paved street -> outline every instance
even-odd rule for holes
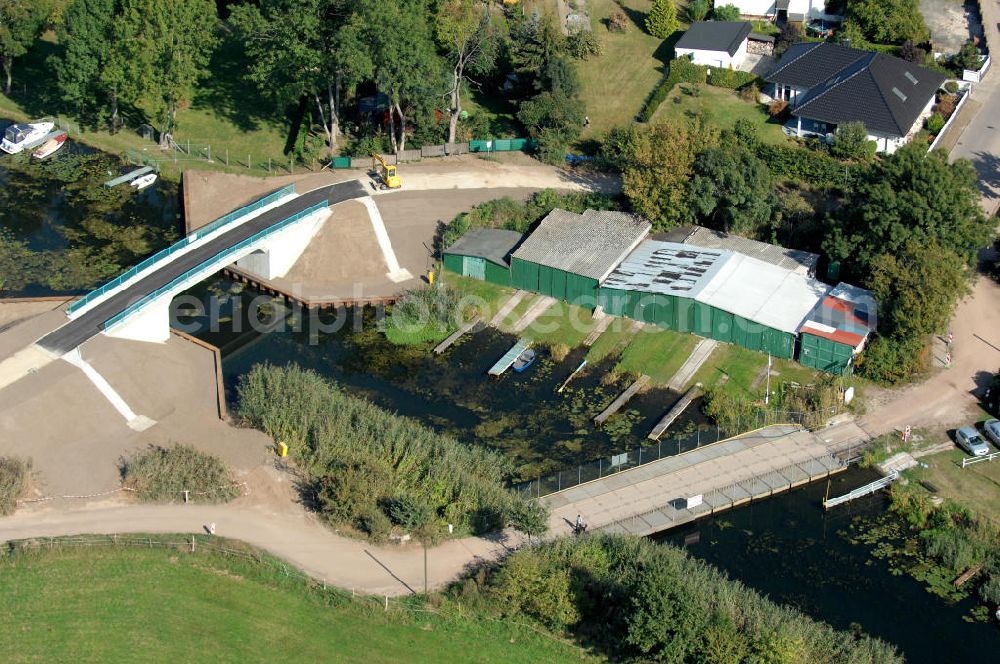
[[[986,76],[984,81],[976,86],[970,102],[978,105],[978,113],[970,122],[950,155],[952,160],[963,158],[971,160],[977,171],[984,196],[984,207],[989,212],[995,212],[1000,203],[1000,66],[997,62],[1000,57],[1000,0],[981,0],[981,6],[985,36],[993,54],[992,70]]]

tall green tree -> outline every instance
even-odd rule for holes
[[[908,39],[919,45],[930,41],[930,32],[919,9],[919,0],[847,0],[847,23],[857,26],[869,42],[901,44]]]
[[[122,0],[122,11],[114,26],[113,40],[122,46],[116,51],[117,61],[124,72],[123,95],[158,125],[161,145],[168,145],[175,127],[177,110],[192,99],[195,84],[208,74],[208,65],[216,40],[217,17],[214,3],[209,0]]]
[[[869,139],[867,131],[862,122],[849,122],[840,124],[830,149],[831,154],[838,158],[859,161],[868,161],[873,158],[877,148],[875,142]]]
[[[50,0],[0,0],[0,56],[5,76],[4,91],[8,96],[11,92],[14,59],[23,55],[40,35],[52,6]]]
[[[693,218],[688,189],[693,172],[695,159],[700,151],[719,144],[719,129],[696,120],[692,121],[673,120],[648,127],[629,127],[613,131],[602,148],[606,158],[622,170],[623,190],[633,210],[650,220],[656,230],[665,230],[691,222]]]
[[[119,97],[125,78],[124,68],[125,58],[121,51],[121,44],[114,39],[114,24],[121,11],[121,0],[75,0],[66,7],[57,32],[63,51],[53,62],[58,87],[63,100],[73,105],[81,115],[97,104],[108,104],[110,126],[113,133],[119,126]]]
[[[856,275],[865,277],[875,258],[883,254],[898,255],[910,241],[933,242],[961,257],[964,262],[971,264],[975,259],[977,249],[989,245],[994,235],[994,229],[981,210],[976,171],[966,159],[949,164],[946,153],[938,151],[926,152],[925,146],[913,143],[876,162],[866,177],[862,178],[839,214],[832,218],[823,249],[834,259],[845,262]]]
[[[498,31],[492,20],[488,6],[478,0],[445,0],[438,8],[436,20],[436,39],[444,51],[451,70],[451,81],[449,93],[449,122],[448,143],[456,142],[457,124],[461,113],[462,89],[471,75],[485,75],[495,68],[500,42]]]
[[[772,175],[766,164],[742,144],[732,142],[721,146],[708,149],[699,154],[694,164],[694,175],[691,180],[690,195],[695,212],[709,225],[724,231],[754,237],[769,225],[778,202],[774,192]]]
[[[679,21],[677,16],[677,12],[674,0],[654,0],[650,11],[645,21],[645,26],[649,34],[660,39],[665,39],[675,32],[679,26]]]
[[[294,104],[304,97],[314,101],[331,153],[336,150],[341,130],[341,99],[343,90],[352,88],[370,73],[370,61],[364,52],[360,58],[349,57],[349,52],[341,48],[339,33],[349,17],[349,7],[344,0],[262,0],[258,3],[247,3],[233,7],[230,22],[238,32],[250,61],[247,77],[265,95],[282,105]]]
[[[442,60],[437,53],[427,5],[420,0],[359,0],[356,10],[341,34],[342,52],[355,63],[369,62],[375,84],[389,96],[391,105],[389,120],[392,149],[397,152],[405,149],[408,113],[422,102],[436,97],[443,92],[445,77]]]
[[[732,4],[719,5],[717,4],[712,12],[713,20],[720,21],[737,21],[741,19],[740,8]]]

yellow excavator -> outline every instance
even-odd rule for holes
[[[380,189],[396,189],[402,186],[401,178],[397,174],[397,167],[394,165],[389,165],[381,155],[376,154],[372,154],[372,173]]]

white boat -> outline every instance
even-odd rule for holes
[[[52,138],[47,141],[32,154],[33,157],[40,160],[49,156],[61,148],[65,143],[68,137],[67,134],[63,133]]]
[[[130,186],[134,187],[135,189],[140,190],[147,188],[155,182],[157,178],[156,173],[148,173],[134,179],[129,182]]]
[[[17,123],[8,127],[4,133],[3,139],[0,143],[0,149],[10,154],[19,153],[27,147],[47,136],[54,128],[54,123],[46,121],[31,123]]]

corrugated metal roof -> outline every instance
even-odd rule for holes
[[[442,252],[448,254],[481,257],[504,267],[509,267],[508,257],[517,246],[523,238],[522,234],[510,230],[477,228],[469,230],[453,244]]]
[[[829,289],[827,285],[798,272],[730,251],[699,248],[691,245],[647,239],[602,283],[604,287],[672,295],[692,299],[781,331],[794,333]]]
[[[719,270],[730,256],[730,252],[698,248],[671,242],[649,240],[641,243],[607,278],[601,286],[625,290],[633,290],[694,298]]]
[[[512,255],[520,259],[602,281],[639,243],[648,233],[651,227],[650,223],[633,215],[617,212],[587,210],[584,214],[580,215],[557,208],[548,214]]]
[[[746,255],[783,268],[795,271],[808,276],[815,275],[819,255],[805,251],[791,249],[698,226],[689,226],[666,233],[662,239],[684,243],[706,248],[726,250]],[[661,239],[657,234],[654,239]]]
[[[699,301],[784,332],[795,333],[829,288],[826,284],[798,273],[740,254],[733,254],[724,267],[705,287],[695,299]]]

